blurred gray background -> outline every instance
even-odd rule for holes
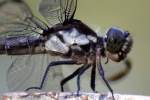
[[[75,17],[76,18],[81,20],[87,24],[92,28],[95,30],[99,29],[102,34],[99,35],[103,35],[104,33],[107,29],[108,28],[112,26],[118,26],[129,31],[132,34],[134,41],[133,49],[129,55],[130,60],[131,59],[133,67],[131,71],[127,77],[119,81],[112,83],[111,85],[115,92],[120,93],[133,94],[150,95],[150,77],[149,79],[150,73],[150,62],[149,58],[150,54],[149,55],[150,47],[149,45],[150,41],[150,11],[150,0],[78,0],[78,6],[77,11]],[[6,73],[9,66],[9,62],[6,61],[11,60],[4,56],[0,58],[0,88],[0,92],[5,92],[9,90],[7,90],[6,81]],[[40,16],[37,10],[38,6],[39,0],[27,0],[27,2],[30,6],[36,16]],[[89,87],[89,77],[85,76],[83,76],[82,84],[81,86],[83,87],[83,91],[85,90],[89,91],[91,90],[86,88]],[[103,83],[98,81],[97,84],[97,90],[104,92],[108,91],[104,84]],[[73,82],[69,82],[68,87],[69,85],[70,89],[74,90],[76,82],[75,83],[75,79]],[[68,73],[69,69],[65,68],[67,69],[62,69],[64,74]]]

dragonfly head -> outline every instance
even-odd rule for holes
[[[105,39],[106,47],[106,56],[112,60],[118,62],[119,62],[125,58],[126,58],[127,55],[131,50],[133,42],[132,37],[131,37],[129,32],[125,31],[122,30],[122,29],[114,27],[111,28],[107,31]]]

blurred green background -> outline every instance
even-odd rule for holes
[[[130,57],[132,62],[133,67],[129,75],[125,78],[120,81],[111,84],[112,88],[114,88],[114,91],[118,93],[135,94],[150,95],[150,77],[149,79],[150,73],[150,55],[149,53],[150,49],[150,45],[148,45],[150,42],[150,13],[150,0],[78,0],[78,6],[77,11],[75,17],[76,18],[81,20],[87,24],[92,28],[96,30],[99,29],[101,33],[100,35],[103,35],[104,33],[109,27],[114,26],[118,26],[124,29],[129,31],[132,34],[134,41],[133,49],[129,55],[129,59]],[[38,6],[39,0],[27,0],[27,2],[30,6],[36,16],[41,16],[38,12]],[[99,83],[98,86],[98,90],[104,91],[108,91],[104,84]],[[89,81],[85,81],[88,82],[82,85],[86,87],[88,83]],[[72,85],[76,85],[74,84],[69,83],[70,87],[72,87]]]

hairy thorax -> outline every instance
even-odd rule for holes
[[[61,30],[56,32],[56,33],[49,36],[47,41],[45,42],[45,46],[46,50],[54,53],[55,51],[55,54],[60,54],[64,57],[67,57],[72,59],[78,63],[81,64],[91,64],[95,62],[95,46],[97,42],[97,36],[92,34],[93,35],[86,33],[82,32],[81,30],[75,27],[72,27],[65,30]]]

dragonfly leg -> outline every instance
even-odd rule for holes
[[[90,85],[92,90],[95,92],[97,92],[95,89],[95,84],[96,72],[96,66],[94,65],[92,66],[91,75],[91,81]]]
[[[92,65],[84,65],[82,69],[80,71],[77,77],[77,96],[79,96],[80,86],[80,76]]]
[[[62,80],[61,80],[60,84],[61,86],[61,90],[63,93],[64,89],[63,87],[64,85],[66,83],[73,78],[78,75],[80,71],[83,67],[83,66],[79,68],[74,71],[73,73]]]
[[[98,67],[98,69],[99,73],[105,83],[112,95],[113,100],[115,100],[113,90],[109,84],[110,83],[106,80],[104,71],[101,65]]]
[[[37,89],[41,90],[42,89],[46,78],[51,67],[53,67],[59,65],[69,65],[76,64],[76,62],[71,60],[69,61],[54,61],[49,64],[46,69],[43,77],[39,87],[30,87],[25,90],[26,91],[33,89]]]

